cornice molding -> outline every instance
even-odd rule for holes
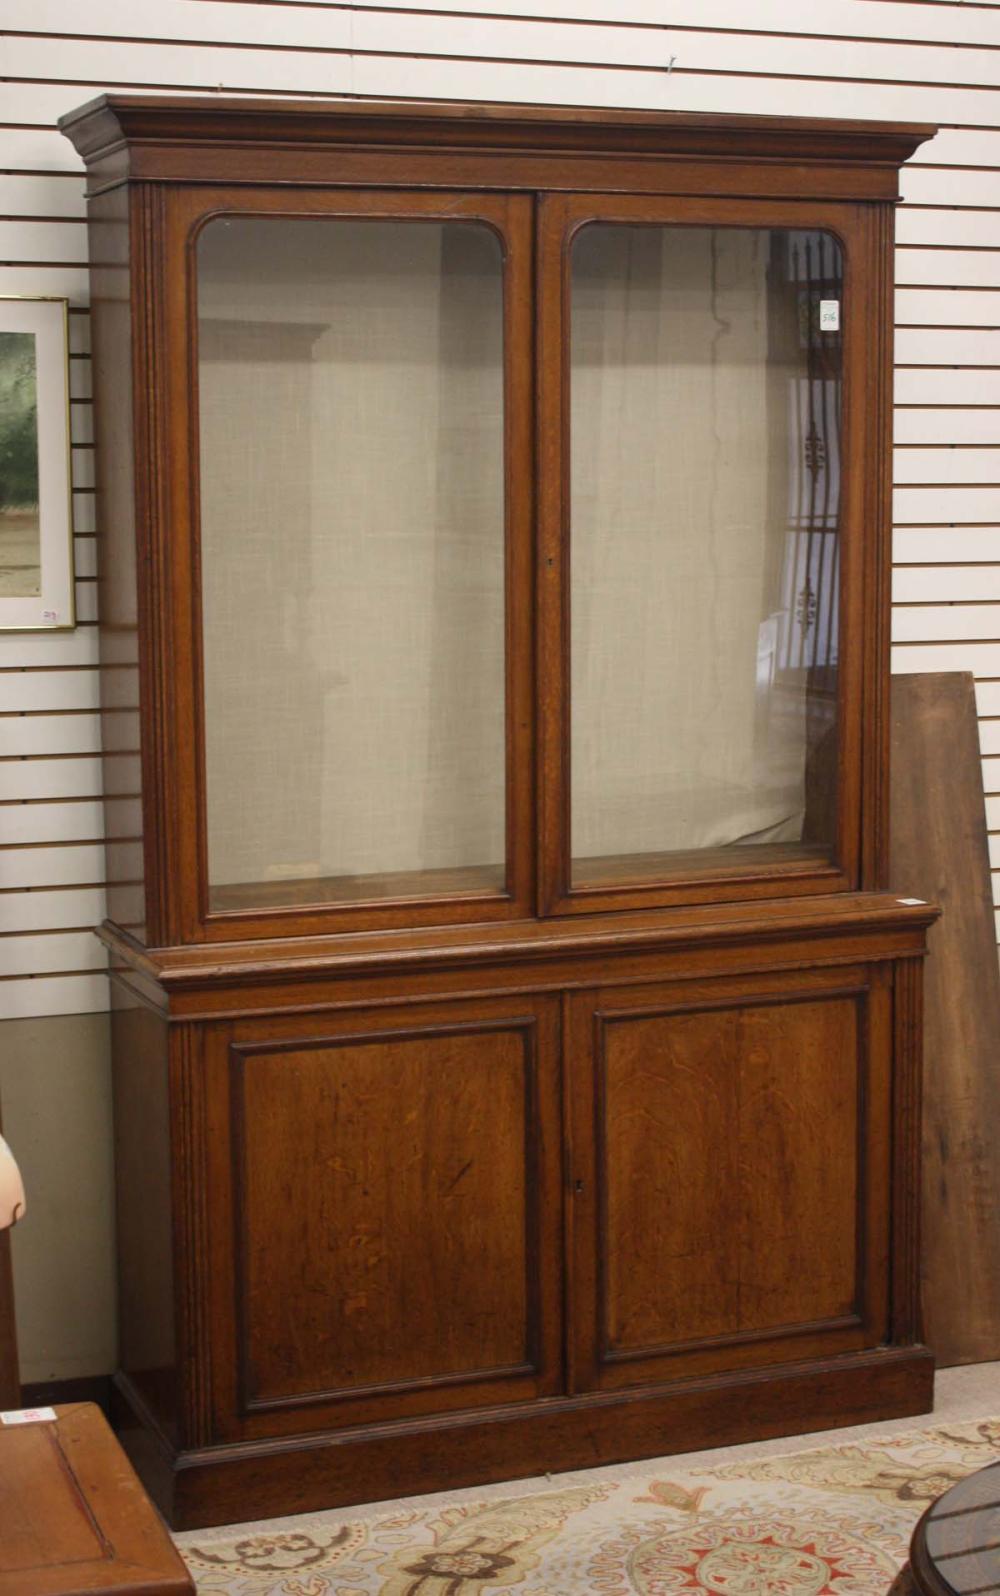
[[[128,151],[128,175],[144,175],[139,153],[152,146],[307,147],[395,148],[534,155],[609,155],[850,164],[899,167],[936,129],[926,124],[534,105],[377,100],[292,100],[272,98],[107,95],[102,96],[59,119],[59,125],[89,166]]]

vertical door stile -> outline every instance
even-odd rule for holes
[[[538,547],[538,746],[537,769],[538,815],[538,912],[552,914],[566,890],[569,857],[568,722],[566,699],[569,682],[568,638],[569,528],[567,497],[569,471],[567,393],[569,329],[566,284],[565,197],[546,193],[538,201],[537,267]]]
[[[532,195],[506,195],[504,281],[505,538],[506,542],[505,631],[507,702],[506,752],[507,764],[507,890],[512,901],[530,914],[535,900],[537,830],[534,763],[538,694],[535,665],[536,608],[532,582],[535,566],[536,441],[534,376],[535,366],[535,332],[533,309],[535,215]]]

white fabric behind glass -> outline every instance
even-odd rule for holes
[[[209,871],[212,885],[486,866],[502,885],[505,813],[502,291],[500,244],[478,225],[324,219],[225,219],[208,224],[199,243],[201,494]]]
[[[593,225],[577,236],[572,255],[571,448],[572,849],[575,860],[801,838],[805,808],[806,703],[804,690],[775,691],[770,680],[773,640],[788,623],[781,609],[781,570],[788,526],[788,393],[806,366],[797,352],[783,370],[769,346],[767,279],[770,235],[764,231]]]

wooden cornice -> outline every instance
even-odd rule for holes
[[[531,105],[373,100],[296,100],[212,97],[140,96],[109,94],[61,118],[59,125],[91,170],[92,188],[126,180],[239,181],[239,159],[254,151],[254,174],[260,182],[262,153],[276,181],[337,181],[337,153],[431,155],[441,162],[463,156],[504,163],[505,181],[519,186],[562,185],[552,162],[571,160],[577,173],[590,161],[622,158],[656,164],[695,162],[790,166],[800,171],[846,168],[855,174],[854,194],[847,183],[841,197],[893,197],[889,177],[936,129],[920,124]],[[324,153],[333,162],[325,173],[315,160]]]

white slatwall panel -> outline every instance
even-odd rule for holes
[[[3,0],[0,21],[0,293],[66,293],[74,304],[72,370],[77,589],[82,625],[71,636],[0,636],[0,1016],[90,1011],[105,1004],[100,948],[85,932],[102,914],[94,585],[95,548],[87,326],[86,238],[79,162],[55,128],[56,117],[107,88],[318,95],[349,93],[926,120],[944,126],[904,172],[898,255],[893,667],[898,670],[969,669],[976,673],[992,856],[1000,905],[1000,4],[912,0],[754,0],[537,0],[416,0],[346,5],[268,0]]]

